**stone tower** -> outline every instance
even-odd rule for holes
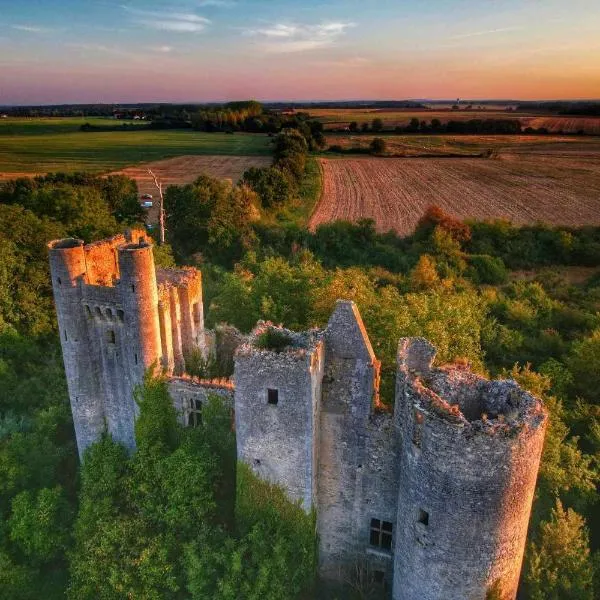
[[[248,464],[259,477],[281,485],[293,501],[300,501],[308,512],[316,505],[318,432],[323,370],[323,342],[320,335],[315,332],[297,333],[274,327],[267,323],[259,323],[246,342],[236,350],[234,380],[235,388],[235,416],[238,459]],[[270,331],[275,331],[278,336],[287,338],[286,348],[265,348],[260,340]]]
[[[497,590],[503,600],[513,600],[516,595],[546,423],[546,413],[540,401],[521,389],[514,381],[488,381],[463,368],[452,367],[432,368],[435,349],[423,338],[401,339],[399,348],[395,419],[400,436],[400,468],[397,521],[395,535],[393,600],[441,600],[445,598],[464,598],[484,600],[488,591]]]
[[[206,351],[203,341],[202,295],[200,273],[193,269],[169,270],[155,269],[151,241],[142,230],[133,230],[126,234],[86,245],[82,241],[71,239],[54,241],[49,244],[50,266],[65,366],[78,447],[80,454],[106,430],[117,440],[130,449],[135,447],[134,424],[138,409],[134,399],[134,388],[141,383],[147,368],[162,366],[169,374],[185,369],[185,355],[195,350]]]

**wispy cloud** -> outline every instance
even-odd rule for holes
[[[160,45],[162,46],[157,46],[149,47],[148,50],[159,53],[168,53],[172,52],[174,48],[172,46],[164,45]]]
[[[498,28],[496,29],[480,31],[462,34],[452,36],[448,39],[461,39],[475,37],[485,36],[500,33],[522,30],[524,28],[519,26],[514,27]]]
[[[195,4],[198,8],[211,7],[217,7],[228,8],[236,5],[236,2],[228,0],[198,0]]]
[[[14,24],[11,27],[16,30],[21,31],[33,33],[44,33],[52,31],[50,28],[31,25]]]
[[[245,35],[261,39],[263,49],[268,52],[281,53],[299,52],[333,46],[345,33],[348,29],[354,27],[356,23],[346,22],[326,22],[321,24],[311,25],[307,24],[277,23],[264,27],[242,30]]]
[[[194,13],[149,11],[132,8],[133,7],[123,6],[126,11],[133,16],[135,22],[140,25],[159,30],[187,33],[195,33],[203,31],[211,21],[207,18]]]

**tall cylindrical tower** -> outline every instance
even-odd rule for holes
[[[109,431],[121,442],[131,449],[135,448],[134,425],[138,410],[133,396],[135,387],[142,383],[145,370],[152,366],[160,369],[161,349],[160,327],[158,309],[158,292],[152,246],[144,241],[120,246],[118,250],[119,272],[118,295],[122,309],[123,326],[115,340],[118,351],[118,362],[105,378],[107,403],[106,410]]]
[[[128,330],[128,336],[131,343],[131,351],[134,355],[134,365],[138,367],[137,372],[141,379],[145,370],[153,364],[158,365],[161,353],[160,329],[158,311],[158,293],[152,245],[145,242],[137,244],[129,244],[119,248],[120,286],[120,295]]]
[[[401,440],[398,510],[395,532],[393,599],[398,600],[444,600],[451,598],[482,600],[493,590],[504,600],[515,600],[547,418],[541,402],[523,390],[513,381],[487,381],[460,367],[430,368],[436,350],[422,338],[400,340],[395,417]]]
[[[69,238],[53,241],[48,244],[51,276],[66,375],[78,448],[81,457],[85,449],[99,437],[104,429],[104,419],[102,397],[99,386],[98,373],[89,353],[89,340],[86,316],[81,301],[81,286],[84,282],[86,273],[85,253],[82,240]]]

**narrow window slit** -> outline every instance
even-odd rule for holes
[[[278,403],[278,389],[268,388],[267,391],[267,396],[268,404],[275,405],[279,404]]]

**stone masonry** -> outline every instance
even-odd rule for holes
[[[105,431],[133,451],[136,408],[133,392],[149,368],[162,368],[169,378],[169,390],[183,426],[194,426],[201,421],[202,407],[215,393],[234,409],[238,456],[261,478],[279,484],[295,502],[317,514],[320,574],[326,579],[345,581],[360,572],[390,590],[393,600],[484,600],[492,588],[505,600],[515,600],[547,418],[543,404],[512,381],[490,381],[473,374],[464,364],[434,367],[435,349],[423,338],[406,338],[399,341],[395,405],[392,413],[378,401],[379,365],[356,305],[339,300],[325,329],[297,333],[261,321],[248,337],[228,329],[226,344],[214,344],[215,334],[204,330],[201,277],[196,269],[155,269],[150,241],[143,231],[136,230],[88,246],[73,238],[49,243],[52,282],[79,455]],[[234,359],[234,380],[203,381],[186,376],[186,358],[195,352],[206,356],[226,347],[225,362]]]

